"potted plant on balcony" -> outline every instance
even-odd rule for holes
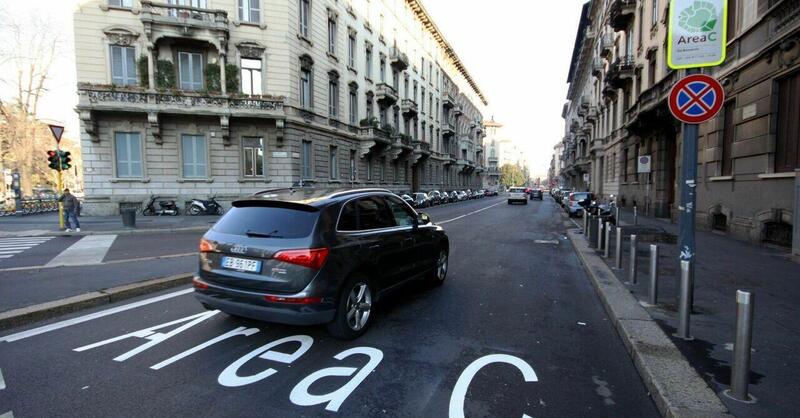
[[[155,80],[157,89],[162,91],[175,88],[176,84],[175,68],[173,62],[166,60],[158,60],[156,64],[156,69]]]
[[[379,128],[391,136],[393,136],[397,133],[396,132],[395,128],[391,125],[387,123],[385,123]]]
[[[377,118],[373,116],[374,117],[365,118],[360,121],[359,124],[362,127],[368,127],[377,128],[379,125]]]

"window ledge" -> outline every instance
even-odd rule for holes
[[[373,31],[371,26],[369,22],[367,21],[364,22],[364,27],[368,32],[372,33]]]
[[[340,184],[344,182],[342,180],[330,179],[328,182],[328,183],[333,184]]]
[[[245,26],[256,27],[262,29],[267,29],[267,27],[266,23],[258,22],[240,21],[236,20],[232,20],[233,25],[236,26]]]
[[[770,179],[793,178],[797,176],[797,172],[783,172],[781,173],[770,173],[760,174],[759,173],[758,178],[763,180]]]
[[[271,183],[272,181],[271,179],[258,177],[256,178],[248,178],[240,177],[236,180],[240,183]]]
[[[347,69],[354,74],[357,74],[357,70],[353,67],[349,65],[348,64]]]
[[[99,5],[99,8],[104,11],[115,10],[131,12],[132,14],[137,15],[141,12],[139,8],[129,7],[118,6],[110,5],[106,3],[104,3]]]
[[[149,183],[152,179],[148,177],[140,178],[119,178],[115,177],[115,178],[108,179],[110,183]]]
[[[213,183],[215,179],[211,178],[179,178],[175,181],[178,183]]]
[[[297,38],[307,44],[309,47],[313,47],[313,43],[310,39],[303,35],[299,33],[297,34]]]
[[[710,182],[732,181],[734,180],[734,176],[715,176],[713,177],[709,177],[708,180]]]
[[[373,84],[373,80],[369,77],[365,77],[365,81],[371,84]]]
[[[327,53],[326,53],[329,58],[337,62],[338,64],[339,60],[338,57],[334,54],[328,51]]]

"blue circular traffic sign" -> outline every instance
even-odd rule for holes
[[[712,77],[701,74],[694,74],[682,79],[672,88],[669,99],[669,107],[672,114],[680,121],[690,124],[698,124],[715,117],[722,107],[724,100],[724,90],[720,83]]]

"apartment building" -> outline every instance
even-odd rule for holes
[[[484,189],[496,190],[500,187],[500,183],[499,142],[502,137],[502,129],[503,125],[495,121],[493,117],[483,123],[487,134],[484,140],[484,147],[487,151],[486,164],[486,174],[484,177]]]
[[[264,189],[313,184],[317,187],[385,187],[395,190],[479,188],[484,174],[483,111],[487,102],[477,84],[418,0],[87,0],[81,2],[74,16],[79,103],[87,214],[113,214],[126,207],[138,207],[152,194],[176,199],[181,207],[189,200],[215,194],[225,202]]]
[[[665,0],[604,0],[585,3],[580,21],[569,76],[568,100],[563,110],[566,127],[560,153],[554,156],[563,166],[559,173],[570,187],[587,188],[607,198],[613,194],[621,205],[635,206],[657,217],[676,219],[679,194],[681,127],[669,113],[667,99],[670,89],[686,72],[669,69],[666,63],[666,43],[669,2]],[[699,227],[716,230],[742,240],[790,246],[798,209],[795,188],[800,167],[800,128],[797,122],[800,109],[800,0],[729,0],[727,57],[723,65],[702,70],[722,81],[727,96],[724,108],[715,119],[701,125],[698,155],[697,223]],[[637,159],[645,154],[652,158],[651,173],[637,173]]]

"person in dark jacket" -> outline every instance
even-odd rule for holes
[[[70,193],[70,189],[64,189],[63,195],[59,198],[59,202],[62,202],[64,213],[64,220],[66,228],[66,232],[72,232],[71,225],[71,221],[75,222],[76,232],[80,232],[80,225],[77,216],[78,210],[79,212],[80,203],[76,197]]]

